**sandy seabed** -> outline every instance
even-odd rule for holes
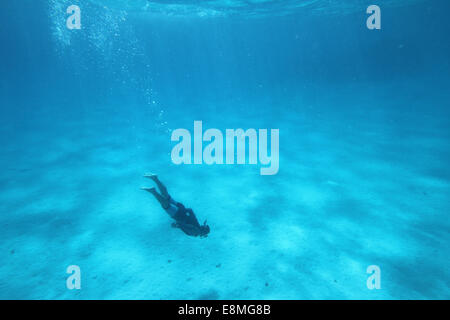
[[[384,108],[371,108],[346,94],[336,93],[334,99],[308,101],[293,97],[279,101],[280,109],[249,106],[242,102],[237,113],[206,112],[202,107],[171,115],[167,129],[156,130],[137,116],[138,111],[123,115],[105,116],[102,110],[79,116],[59,114],[51,117],[41,117],[39,112],[21,120],[3,119],[0,182],[0,298],[5,299],[415,299],[448,298],[450,273],[448,266],[449,244],[449,118],[432,112],[406,112],[402,107],[410,102],[387,95],[376,102]],[[274,176],[260,176],[258,166],[246,165],[173,165],[170,159],[170,129],[182,127],[191,129],[194,120],[203,120],[205,128],[280,128],[280,172]],[[212,233],[205,239],[187,237],[180,230],[171,228],[171,220],[151,196],[138,188],[152,184],[141,174],[156,171],[175,199],[194,209],[200,221],[207,219]],[[81,267],[82,290],[67,290],[65,270],[70,264]],[[367,290],[368,265],[378,265],[381,269],[381,290]],[[410,101],[411,105],[427,110],[426,104],[447,103],[430,99],[426,101]]]

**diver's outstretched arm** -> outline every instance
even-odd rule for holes
[[[156,174],[145,174],[144,177],[152,179],[157,185],[160,191],[162,196],[168,199],[169,197],[169,193],[168,195],[167,189],[163,183],[159,180]]]

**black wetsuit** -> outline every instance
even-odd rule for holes
[[[201,226],[198,221],[192,209],[186,209],[183,204],[177,202],[176,205],[178,209],[173,218],[176,222],[173,226],[179,228],[188,235],[193,236],[201,236]]]

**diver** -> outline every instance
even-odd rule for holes
[[[181,229],[185,233],[190,236],[194,236],[207,237],[210,231],[210,227],[206,223],[207,221],[200,225],[192,209],[186,209],[183,204],[177,202],[168,194],[167,189],[158,178],[156,174],[146,174],[143,176],[154,181],[160,190],[159,194],[154,187],[150,188],[143,187],[140,189],[150,192],[158,200],[162,207],[175,221],[172,225],[172,227]]]

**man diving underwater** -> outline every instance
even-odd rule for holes
[[[210,231],[210,227],[206,223],[206,219],[202,226],[200,225],[192,209],[186,209],[183,204],[177,202],[168,194],[167,189],[158,178],[156,174],[146,174],[143,176],[154,181],[161,193],[158,193],[154,187],[150,188],[141,187],[141,189],[149,192],[158,200],[162,207],[176,222],[172,223],[172,227],[181,229],[185,233],[190,236],[194,236],[207,237]]]

